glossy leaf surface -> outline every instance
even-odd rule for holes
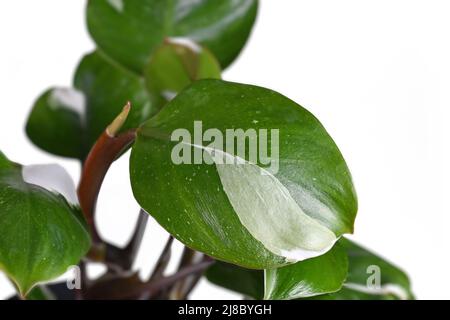
[[[211,282],[215,284],[255,299],[271,299],[275,300],[286,299],[293,299],[301,297],[308,297],[338,291],[341,287],[347,275],[348,263],[346,253],[338,243],[330,251],[321,256],[303,261],[277,269],[263,271],[257,270],[252,270],[221,262],[218,262],[209,268],[206,274],[207,279]]]
[[[84,98],[83,94],[75,90],[67,88],[51,88],[39,97],[35,103],[26,125],[26,132],[31,141],[40,148],[55,155],[80,159],[84,158],[83,143],[84,121]]]
[[[254,0],[243,0],[227,1],[205,0],[196,1],[188,0],[171,0],[167,1],[153,0],[89,0],[87,10],[88,29],[98,46],[108,55],[130,69],[140,73],[148,61],[154,49],[162,43],[166,37],[177,37],[188,38],[210,49],[218,59],[223,68],[227,67],[236,57],[246,42],[256,17],[258,1]]]
[[[255,269],[274,268],[323,254],[332,247],[338,236],[352,231],[356,210],[356,198],[348,169],[336,145],[316,118],[296,103],[273,91],[259,87],[216,80],[199,80],[185,90],[138,130],[138,136],[132,151],[130,169],[133,192],[140,205],[174,236],[188,246],[221,260]],[[227,129],[239,129],[250,134],[253,141],[258,140],[266,153],[253,159],[249,152],[241,152],[237,136],[231,135],[228,140],[236,142],[233,148],[227,148],[222,135],[226,135]]]
[[[272,300],[288,300],[314,296],[337,291],[341,288],[347,276],[348,266],[348,259],[345,251],[338,242],[332,249],[322,256],[299,262],[282,268],[265,270],[265,299]]]
[[[404,272],[387,261],[349,240],[342,238],[338,243],[349,259],[347,280],[339,291],[331,293],[318,295],[301,299],[326,300],[381,300],[414,299],[408,277]],[[264,280],[262,271],[249,270],[234,265],[223,263],[216,263],[206,272],[206,276],[210,282],[228,289],[256,299],[261,299],[264,293],[263,288]],[[303,278],[299,267],[297,279],[286,279],[294,285],[297,281],[301,284],[309,280],[317,285],[321,283],[322,278],[310,277],[311,272],[321,272],[326,267],[319,262],[327,263],[333,261],[322,256],[279,269],[280,270],[288,268],[294,269],[297,265],[303,267]],[[376,287],[374,281],[375,277],[370,278],[374,273],[374,266],[378,266],[380,271],[380,286]],[[338,262],[336,262],[336,272],[340,271]],[[309,272],[306,268],[309,264]]]
[[[16,284],[22,296],[26,295],[32,287],[38,283],[53,279],[66,271],[68,267],[77,264],[82,256],[86,253],[90,245],[90,239],[87,231],[76,215],[73,205],[69,204],[65,198],[48,187],[56,184],[50,183],[46,188],[33,184],[39,177],[33,168],[29,171],[17,164],[11,162],[0,152],[0,269],[6,273]]]
[[[157,111],[152,105],[148,94],[145,85],[143,78],[129,71],[118,65],[98,52],[94,52],[85,56],[80,63],[76,72],[74,80],[74,86],[79,90],[84,93],[86,100],[85,129],[86,145],[88,150],[114,118],[120,113],[124,105],[129,101],[132,103],[132,108],[127,120],[122,129],[124,130],[137,127]]]
[[[340,242],[347,252],[350,266],[347,279],[342,290],[338,292],[318,297],[316,299],[343,300],[355,299],[364,300],[381,300],[404,299],[415,299],[411,289],[410,282],[407,275],[400,269],[386,260],[366,249],[347,239],[343,239]]]

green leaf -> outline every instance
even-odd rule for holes
[[[330,251],[323,255],[277,269],[266,270],[265,271],[247,269],[230,264],[221,262],[217,262],[207,270],[206,276],[209,281],[215,284],[255,299],[269,299],[273,300],[290,299],[313,296],[336,291],[340,289],[347,275],[348,263],[346,254],[338,242]]]
[[[282,268],[265,270],[265,299],[270,300],[287,300],[313,296],[338,291],[342,286],[347,276],[348,266],[348,259],[345,251],[338,242],[333,248],[325,254],[321,256],[296,263]]]
[[[372,294],[361,291],[354,290],[346,287],[345,288],[345,284],[340,291],[333,293],[316,296],[308,298],[302,299],[300,300],[398,300],[398,298],[391,294]]]
[[[165,43],[156,50],[145,70],[145,75],[146,81],[151,97],[155,99],[155,105],[161,106],[169,101],[192,82],[201,79],[212,78],[221,79],[221,73],[220,65],[212,54],[206,49],[193,43],[189,43],[179,42],[168,38]]]
[[[216,261],[205,273],[206,278],[212,283],[221,287],[243,294],[244,296],[253,298],[259,300],[263,299],[264,295],[264,272],[260,270],[255,270],[243,268],[235,265],[219,261]]]
[[[89,32],[99,47],[108,55],[123,65],[137,72],[141,73],[155,48],[160,45],[166,37],[178,37],[187,38],[203,45],[211,50],[218,59],[223,69],[227,67],[237,56],[246,42],[256,17],[258,1],[254,0],[220,1],[208,0],[191,1],[181,0],[171,0],[167,1],[153,0],[89,0],[87,10],[87,20]]]
[[[264,88],[215,80],[199,80],[183,91],[162,109],[160,113],[148,121],[139,129],[131,156],[130,171],[133,193],[139,204],[173,235],[187,246],[224,261],[255,269],[275,268],[323,254],[331,248],[339,236],[352,231],[357,208],[356,199],[349,171],[341,154],[331,138],[315,117],[296,103],[273,91]],[[250,139],[257,148],[256,141],[268,149],[259,148],[258,152],[267,151],[260,155],[237,148]],[[236,140],[231,129],[241,129],[249,135]],[[224,142],[235,142],[233,148],[225,148]],[[228,128],[229,139],[222,137]],[[205,134],[205,144],[201,130]]]
[[[317,297],[317,299],[338,300],[358,299],[379,300],[404,299],[414,299],[414,297],[408,277],[402,270],[377,255],[347,239],[342,239],[340,242],[348,253],[350,267],[347,279],[342,290],[332,294]]]
[[[86,253],[90,245],[90,239],[87,231],[75,215],[73,204],[69,204],[65,198],[52,187],[65,181],[65,177],[44,187],[38,186],[36,183],[45,177],[49,178],[49,172],[45,171],[40,177],[34,169],[48,169],[48,167],[40,168],[33,167],[29,170],[9,161],[1,152],[0,154],[0,268],[15,282],[21,295],[25,296],[37,283],[50,280],[64,273],[69,266],[77,264],[82,256]]]
[[[127,120],[122,130],[125,130],[137,127],[157,111],[151,103],[150,99],[145,87],[144,79],[116,64],[98,52],[94,52],[85,56],[80,63],[76,72],[74,80],[74,86],[79,90],[83,92],[86,98],[86,105],[85,123],[86,130],[85,135],[86,141],[85,143],[87,151],[114,118],[120,113],[124,105],[130,100],[132,104],[132,108]]]
[[[348,257],[349,265],[347,279],[339,291],[332,293],[318,295],[301,299],[316,300],[383,300],[410,299],[414,298],[407,275],[401,270],[385,260],[345,238],[341,238],[338,243],[342,255],[342,249]],[[233,265],[221,262],[217,262],[207,270],[206,276],[209,281],[215,284],[239,293],[258,299],[263,298],[264,288],[263,272],[246,269]],[[291,268],[293,278],[289,278],[287,273],[283,275],[284,283],[289,282],[293,285],[306,282],[314,283],[316,287],[321,284],[329,285],[324,278],[316,276],[323,274],[342,279],[343,268],[337,268],[336,272],[342,271],[341,276],[324,271],[329,268],[332,259],[325,258],[330,252],[322,256],[304,261],[278,269],[282,273]],[[372,288],[367,286],[369,278],[374,270],[372,266],[380,266],[380,288]],[[336,266],[342,266],[346,263],[340,264],[336,261]],[[282,298],[282,297],[269,297],[267,298]]]
[[[84,105],[83,96],[80,92],[67,88],[51,88],[39,97],[35,103],[26,125],[26,132],[31,141],[36,145],[46,151],[61,156],[81,159],[84,158],[82,133],[84,129],[83,124]]]
[[[54,295],[47,287],[42,285],[37,285],[39,286],[35,286],[28,294],[27,293],[26,300],[54,300],[56,299]]]

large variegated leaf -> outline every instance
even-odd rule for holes
[[[274,91],[258,87],[215,80],[201,80],[184,90],[159,113],[140,128],[131,156],[131,180],[134,194],[140,205],[174,236],[188,246],[221,260],[251,268],[274,268],[324,254],[332,247],[339,236],[352,231],[357,205],[350,174],[343,158],[334,142],[316,118],[301,106]],[[245,150],[245,144],[253,146]]]

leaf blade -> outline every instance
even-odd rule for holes
[[[60,156],[80,159],[84,158],[82,133],[84,129],[83,118],[84,110],[84,96],[79,92],[75,90],[67,88],[50,88],[41,95],[36,101],[28,118],[26,126],[26,133],[29,138],[35,145],[48,152]]]
[[[206,46],[217,56],[223,68],[227,67],[237,56],[246,42],[256,17],[258,2],[254,0],[226,1],[221,2],[202,0],[194,3],[180,0],[174,1],[136,0],[121,1],[89,0],[87,8],[87,17],[88,29],[98,46],[111,57],[136,72],[141,73],[153,50],[167,37],[182,37],[190,39]]]
[[[300,260],[320,255],[330,249],[337,237],[353,228],[353,223],[356,212],[356,199],[350,175],[340,152],[316,118],[294,102],[268,89],[216,80],[199,80],[188,87],[138,130],[130,161],[130,175],[134,196],[143,208],[153,216],[164,228],[187,246],[224,261],[255,269],[274,268]],[[170,137],[180,128],[191,137],[198,128],[197,120],[201,120],[200,129],[216,129],[223,134],[228,128],[253,129],[279,129],[281,143],[279,169],[275,179],[284,187],[279,189],[276,184],[254,183],[240,174],[230,180],[240,179],[242,193],[233,194],[224,186],[224,174],[215,161],[186,164],[175,163],[172,157],[176,147],[192,146],[195,154],[199,150],[208,154],[211,150],[196,141],[178,143],[183,135],[178,136],[175,140]],[[257,187],[262,195],[265,187],[273,191],[278,189],[279,199],[292,197],[297,210],[285,215],[276,208],[283,201],[266,201],[264,197],[254,197],[252,190]],[[299,211],[335,235],[327,239],[318,236],[313,242],[315,232],[299,219]],[[267,233],[263,229],[251,230],[255,219],[247,221],[243,218],[257,213],[268,226],[279,222],[281,232]],[[295,246],[288,248],[282,239],[283,233],[295,236],[297,232],[305,236],[290,242]],[[245,203],[247,212],[239,207],[235,203]],[[235,156],[235,150],[225,154]],[[244,195],[252,196],[247,199]]]
[[[65,272],[69,266],[77,264],[79,260],[88,250],[90,245],[90,239],[87,230],[76,216],[70,204],[60,195],[36,185],[25,182],[22,176],[22,167],[10,162],[0,153],[3,164],[0,168],[0,190],[1,216],[2,222],[0,226],[0,267],[16,284],[22,296],[26,295],[37,283],[50,280]]]

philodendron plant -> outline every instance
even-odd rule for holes
[[[235,60],[248,38],[257,14],[258,0],[169,0],[89,0],[87,4],[87,26],[98,48],[83,57],[75,73],[72,88],[50,87],[36,100],[26,125],[27,135],[35,145],[52,154],[78,159],[83,169],[77,189],[62,167],[51,165],[21,166],[0,153],[0,268],[14,284],[21,298],[59,298],[53,286],[45,283],[62,274],[71,266],[79,266],[80,285],[71,291],[76,299],[186,299],[204,275],[212,283],[254,299],[408,299],[413,297],[408,278],[400,269],[344,237],[352,232],[357,209],[356,195],[349,170],[340,151],[319,120],[299,104],[270,89],[221,80],[221,72]],[[142,209],[129,243],[123,249],[109,243],[98,234],[95,218],[96,201],[104,178],[111,164],[125,153],[130,148],[130,181],[135,199]],[[150,214],[169,233],[168,240],[148,279],[141,279],[132,267]],[[171,258],[171,246],[174,239],[185,245],[177,271],[167,275],[166,268]],[[107,271],[97,279],[88,278],[84,269],[91,261],[107,265]]]

